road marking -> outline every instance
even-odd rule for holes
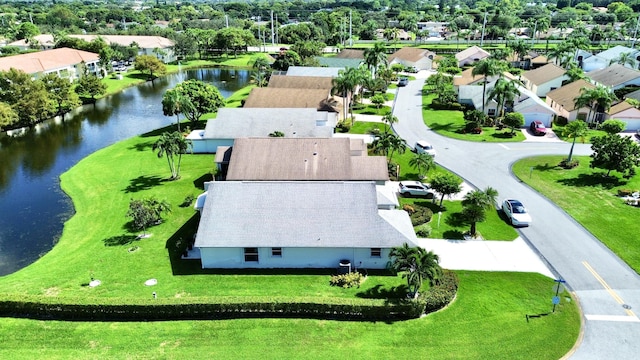
[[[507,150],[510,150],[510,148],[503,144],[497,144]]]
[[[585,315],[586,320],[601,321],[624,322],[640,322],[640,320],[636,317],[632,316],[614,315]]]
[[[587,269],[601,284],[614,299],[621,305],[626,304],[622,299],[604,280],[591,266],[590,264],[585,261],[581,262]],[[638,319],[636,315],[629,309],[625,309],[626,313],[631,317]]]

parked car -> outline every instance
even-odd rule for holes
[[[403,196],[413,196],[430,198],[434,198],[434,193],[430,189],[430,185],[417,181],[401,181],[399,187],[399,193]]]
[[[409,80],[407,79],[409,78],[403,77],[399,79],[398,84],[399,87],[402,87],[407,85]]]
[[[537,136],[541,136],[545,135],[547,131],[546,127],[542,121],[536,120],[530,124],[530,130],[533,135]]]
[[[415,152],[419,154],[425,153],[434,156],[436,155],[436,151],[431,144],[423,140],[421,140],[415,143]]]
[[[502,210],[513,226],[528,226],[532,223],[532,219],[526,208],[524,206],[520,201],[513,199],[505,199],[502,205]]]

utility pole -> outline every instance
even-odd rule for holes
[[[278,31],[279,27],[278,27],[275,28],[276,43],[280,44],[279,43]],[[278,23],[278,17],[276,13],[275,18],[275,22]]]
[[[534,29],[532,36],[532,43],[531,41],[532,48],[535,44],[535,39],[536,35],[535,37],[537,30],[537,21],[538,23],[537,19],[535,22]]]
[[[637,20],[636,25],[632,42],[631,47],[633,49],[634,49],[637,35],[638,31],[638,26],[640,22],[640,15]]]
[[[350,9],[349,18],[349,43],[351,47],[353,45],[352,34],[352,12]]]
[[[273,10],[271,10],[271,38],[272,46],[276,45],[275,44],[274,35],[274,25]]]
[[[258,38],[259,48],[259,52],[263,51],[262,50],[261,45],[262,45],[261,40],[260,21],[260,16],[258,16]]]
[[[226,28],[229,28],[229,25],[228,16],[229,15],[225,14],[225,18]]]
[[[483,23],[483,25],[481,35],[481,40],[480,44],[481,48],[483,46],[485,31],[487,15],[487,12],[485,12]]]

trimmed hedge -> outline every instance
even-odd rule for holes
[[[420,294],[419,301],[424,302],[424,312],[427,314],[441,309],[448,305],[456,297],[459,281],[455,272],[448,270],[443,270],[443,275],[438,285],[432,287],[424,294]]]

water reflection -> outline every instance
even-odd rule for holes
[[[59,188],[59,176],[80,160],[95,151],[120,140],[174,123],[176,117],[165,117],[162,112],[161,100],[165,90],[186,79],[199,79],[218,87],[223,96],[227,97],[248,83],[251,75],[245,70],[216,69],[189,70],[124,90],[120,93],[97,101],[94,105],[86,105],[61,119],[52,120],[25,131],[24,135],[17,137],[0,136],[0,276],[10,273],[30,264],[50,249],[60,236],[63,224],[73,213],[73,208],[69,200]]]

